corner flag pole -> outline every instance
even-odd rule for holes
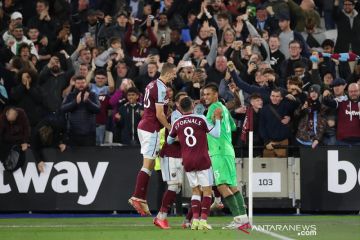
[[[248,211],[250,224],[253,225],[253,183],[253,177],[252,179],[253,171],[253,133],[252,129],[249,133],[249,158],[248,156],[249,161],[248,174],[249,178],[248,183]]]
[[[249,177],[248,182],[248,211],[250,224],[253,225],[253,110],[251,106],[250,107],[249,122],[250,131],[249,132],[249,153],[248,160],[249,158],[248,177]]]

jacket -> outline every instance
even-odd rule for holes
[[[79,92],[76,88],[65,98],[64,102],[61,107],[62,112],[69,113],[68,117],[69,125],[69,132],[73,135],[86,135],[90,134],[95,133],[96,129],[96,114],[100,112],[100,104],[97,96],[94,92],[89,92],[89,96],[87,101],[82,100],[79,104],[76,102],[76,98]]]

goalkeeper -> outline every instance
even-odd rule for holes
[[[251,227],[246,213],[243,196],[239,191],[237,187],[237,182],[235,160],[235,154],[232,142],[232,131],[236,131],[236,126],[229,111],[222,103],[218,101],[218,88],[216,84],[212,84],[210,83],[204,87],[204,97],[205,101],[208,106],[207,119],[210,121],[214,122],[213,115],[215,109],[222,108],[221,133],[219,138],[215,138],[209,135],[207,136],[208,142],[209,152],[212,164],[216,186],[224,199],[234,218],[232,222],[223,229],[238,229],[243,230]]]

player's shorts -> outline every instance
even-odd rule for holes
[[[207,169],[199,171],[186,172],[186,175],[188,179],[190,187],[193,188],[199,186],[203,187],[212,186],[214,181],[212,169],[210,168],[208,169]]]
[[[154,159],[157,157],[160,147],[160,133],[155,131],[156,132],[150,132],[139,129],[138,130],[138,135],[141,147],[141,153],[144,157],[145,158],[150,159]]]
[[[223,184],[230,185],[228,186],[236,187],[238,183],[237,182],[236,168],[235,161],[233,156],[225,155],[215,155],[210,157],[214,174],[215,184],[217,186]]]
[[[169,184],[182,184],[184,175],[184,169],[182,163],[182,158],[176,158],[168,157],[164,156],[164,157],[160,159],[160,163],[163,181],[165,181]]]

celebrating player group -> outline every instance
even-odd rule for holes
[[[244,231],[251,227],[246,212],[242,194],[238,191],[235,163],[235,155],[232,143],[232,132],[237,128],[228,110],[218,99],[218,88],[216,84],[207,84],[203,90],[203,97],[208,108],[206,116],[194,114],[194,101],[184,92],[179,92],[175,97],[175,109],[169,111],[167,104],[169,100],[167,94],[167,87],[176,76],[177,70],[175,65],[166,62],[162,68],[160,77],[147,85],[144,97],[144,114],[138,126],[138,134],[141,146],[141,153],[143,157],[143,165],[138,173],[134,193],[128,201],[141,216],[151,215],[146,199],[147,190],[150,177],[155,164],[155,159],[160,155],[162,176],[168,187],[163,196],[162,205],[157,215],[154,219],[154,224],[163,229],[170,229],[167,219],[168,210],[175,200],[176,194],[180,192],[184,174],[185,173],[192,191],[190,214],[192,221],[185,221],[182,227],[194,230],[209,230],[213,228],[207,221],[212,201],[212,186],[215,185],[234,217],[232,222],[222,229],[238,229]],[[164,126],[166,141],[160,152],[160,131]]]

